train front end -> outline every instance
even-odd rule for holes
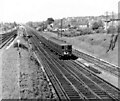
[[[62,50],[63,56],[71,56],[72,54],[72,45],[64,45],[63,47],[62,45]]]

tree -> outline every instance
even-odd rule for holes
[[[17,24],[14,20],[14,26],[17,26]]]
[[[97,22],[94,22],[92,26],[92,29],[95,30],[99,28],[99,26]]]
[[[53,18],[49,18],[48,17],[47,22],[49,25],[53,23],[54,21],[54,19]]]
[[[105,27],[104,26],[103,22],[100,20],[98,22],[94,22],[92,26],[92,29],[95,30],[101,28]]]

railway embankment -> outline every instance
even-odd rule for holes
[[[0,84],[1,90],[1,94],[0,94],[2,99],[52,99],[56,98],[56,95],[53,89],[53,88],[49,83],[47,79],[45,74],[41,68],[41,65],[35,57],[32,51],[29,47],[29,45],[26,41],[21,38],[19,38],[20,42],[19,47],[18,49],[17,39],[10,47],[6,49],[0,50],[0,57],[1,57],[0,61],[1,77],[0,81],[1,85]]]

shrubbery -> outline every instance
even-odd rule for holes
[[[73,37],[81,35],[80,34],[80,32],[76,31],[66,31],[61,35],[68,37]]]
[[[104,23],[100,20],[98,21],[93,23],[92,25],[92,29],[95,30],[99,29],[100,27],[104,27]]]
[[[68,37],[73,37],[82,35],[93,34],[93,32],[90,28],[86,28],[84,29],[72,30],[66,31],[61,35]]]
[[[105,33],[106,31],[102,28],[98,28],[98,29],[94,31],[97,33]]]
[[[81,30],[81,35],[92,34],[93,34],[93,32],[90,28],[86,28]]]
[[[109,34],[118,32],[117,31],[117,27],[113,26],[110,26],[107,30],[108,35]]]

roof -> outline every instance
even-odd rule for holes
[[[54,37],[50,37],[49,40],[57,44],[62,45],[70,45],[68,44],[64,41],[56,38]]]

